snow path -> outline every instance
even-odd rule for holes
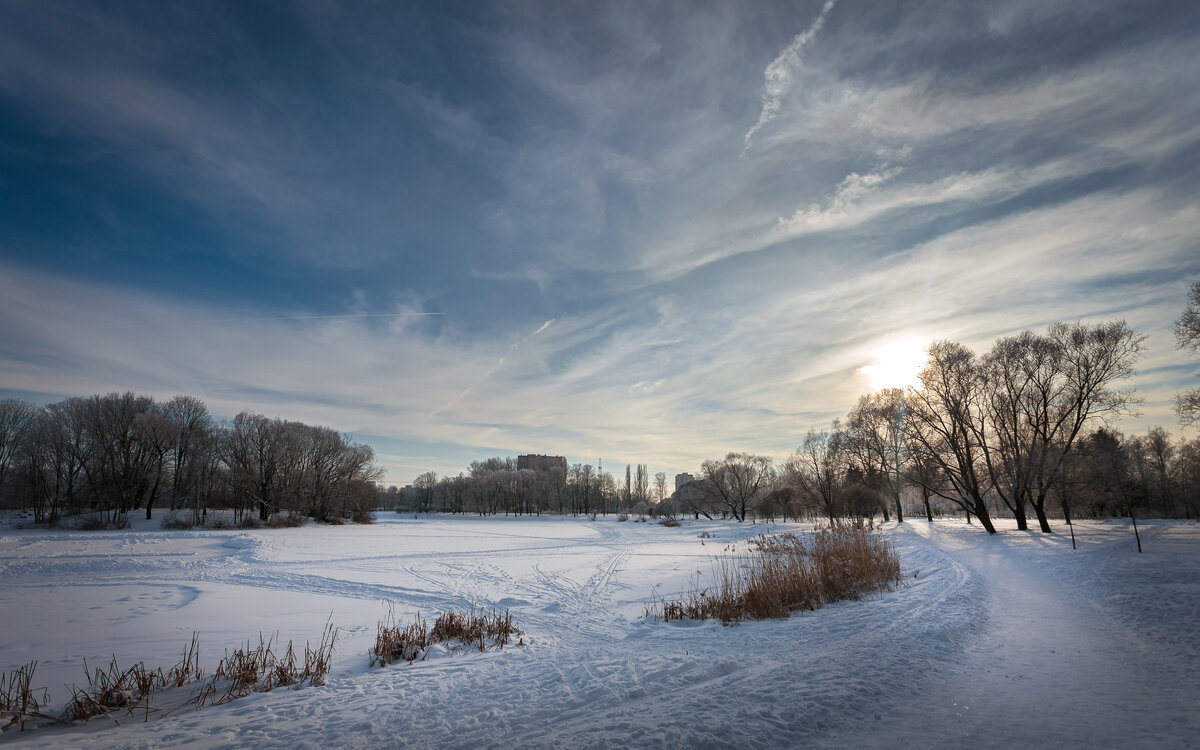
[[[0,670],[39,657],[39,676],[61,706],[63,680],[78,681],[80,661],[116,652],[123,663],[172,664],[193,629],[199,630],[206,663],[257,630],[281,630],[283,639],[315,637],[330,611],[343,630],[327,687],[254,695],[225,706],[97,731],[5,733],[0,741],[20,747],[365,747],[946,747],[1055,746],[1190,747],[1196,743],[1200,604],[1200,525],[1152,523],[1143,534],[1148,553],[1138,557],[1121,523],[1081,524],[1081,549],[1072,552],[1068,538],[1006,532],[992,538],[959,522],[892,524],[885,530],[901,555],[908,583],[897,591],[775,621],[737,625],[653,623],[640,616],[651,595],[682,590],[725,548],[767,529],[763,526],[703,521],[680,529],[609,520],[437,518],[415,521],[385,514],[376,526],[221,532],[10,532],[0,528]],[[509,608],[526,634],[526,647],[368,670],[366,654],[387,599],[403,619],[469,606]]]
[[[887,737],[855,737],[862,744],[987,748],[1014,747],[1196,747],[1200,741],[1200,716],[1197,712],[1200,672],[1195,636],[1200,620],[1200,533],[1176,523],[1143,528],[1144,555],[1138,555],[1127,521],[1082,525],[1079,551],[1071,549],[1069,536],[1009,531],[994,537],[965,533],[963,528],[913,521],[891,531],[892,536],[917,535],[929,540],[977,577],[986,596],[982,628],[962,640],[963,654],[940,678],[896,701],[892,709],[900,719]],[[1137,597],[1140,611],[1123,605]],[[931,738],[929,724],[941,729]]]

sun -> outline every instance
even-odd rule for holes
[[[859,372],[868,378],[872,390],[876,391],[887,388],[902,388],[919,385],[918,375],[926,363],[928,342],[913,338],[906,338],[888,343],[877,349],[872,358],[872,363],[859,368]]]

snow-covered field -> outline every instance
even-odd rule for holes
[[[38,659],[35,684],[49,688],[55,711],[83,679],[83,661],[169,667],[198,630],[203,667],[210,671],[226,649],[278,629],[283,640],[317,640],[328,617],[341,629],[327,686],[256,694],[223,706],[185,711],[144,724],[123,716],[120,725],[4,733],[0,741],[18,747],[730,747],[1195,747],[1200,739],[1200,523],[1148,522],[1141,527],[1145,554],[1138,555],[1127,521],[1079,523],[1077,551],[1067,536],[1007,531],[992,538],[958,521],[911,521],[884,529],[902,556],[908,584],[891,593],[774,621],[735,625],[656,623],[641,617],[652,595],[683,590],[726,546],[776,526],[701,521],[678,528],[602,519],[405,517],[381,513],[377,525],[249,531],[161,531],[151,526],[112,533],[0,529],[0,672]],[[405,620],[451,608],[508,607],[525,633],[526,646],[370,669],[367,652],[389,601]]]

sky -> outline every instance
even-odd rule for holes
[[[112,391],[199,396],[219,418],[246,410],[333,427],[373,446],[391,484],[430,470],[449,475],[486,456],[545,452],[619,471],[629,462],[674,474],[734,450],[785,457],[807,433],[846,413],[860,395],[910,378],[929,342],[948,338],[985,352],[995,338],[1058,321],[1124,320],[1148,336],[1136,381],[1142,412],[1119,426],[1132,433],[1160,423],[1179,435],[1171,398],[1196,382],[1200,362],[1175,348],[1170,329],[1200,273],[1200,65],[1200,3],[1186,2],[866,2],[814,0],[786,2],[474,3],[263,2],[147,3],[5,0],[0,18],[0,394],[42,403]]]

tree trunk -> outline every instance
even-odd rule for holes
[[[1017,524],[1017,530],[1022,531],[1028,530],[1027,516],[1025,506],[1023,502],[1018,501],[1013,507],[1014,514]]]
[[[1040,531],[1044,533],[1053,533],[1047,518],[1044,507],[1044,503],[1035,503],[1034,506],[1035,513],[1039,524]]]
[[[981,499],[976,502],[975,513],[981,524],[989,534],[995,534],[996,530],[992,522],[984,501]]]

